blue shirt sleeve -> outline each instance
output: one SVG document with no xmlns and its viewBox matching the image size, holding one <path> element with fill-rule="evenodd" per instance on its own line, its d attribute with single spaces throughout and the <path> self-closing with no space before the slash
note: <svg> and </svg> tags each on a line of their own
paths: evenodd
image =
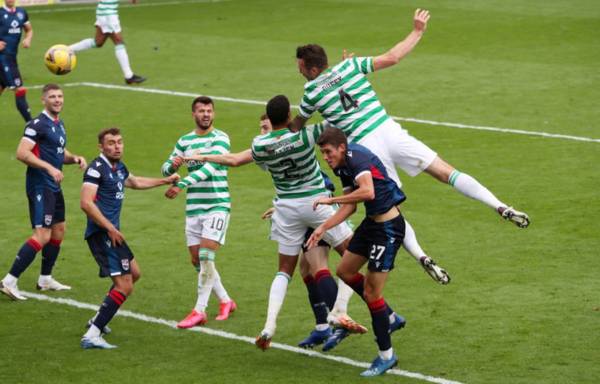
<svg viewBox="0 0 600 384">
<path fill-rule="evenodd" d="M 44 138 L 45 133 L 42 125 L 38 123 L 37 119 L 34 119 L 26 124 L 23 136 L 36 143 L 37 143 Z"/>
<path fill-rule="evenodd" d="M 84 172 L 83 181 L 85 183 L 89 183 L 97 185 L 101 184 L 100 183 L 102 174 L 100 169 L 93 164 L 87 167 L 85 174 Z"/>
<path fill-rule="evenodd" d="M 349 151 L 348 160 L 348 167 L 351 171 L 353 179 L 355 178 L 360 174 L 366 171 L 371 172 L 372 165 L 369 154 L 364 153 L 359 151 Z"/>
</svg>

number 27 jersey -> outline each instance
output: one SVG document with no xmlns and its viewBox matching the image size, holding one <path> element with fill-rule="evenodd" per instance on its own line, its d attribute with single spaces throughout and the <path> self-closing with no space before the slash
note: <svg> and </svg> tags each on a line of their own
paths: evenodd
<svg viewBox="0 0 600 384">
<path fill-rule="evenodd" d="M 304 94 L 300 104 L 299 114 L 306 119 L 310 118 L 315 111 L 319 112 L 323 118 L 335 127 L 341 129 L 346 135 L 350 142 L 356 143 L 368 134 L 390 119 L 367 78 L 366 74 L 374 71 L 372 56 L 346 59 L 334 66 L 325 70 L 316 78 L 306 83 L 304 89 Z"/>
</svg>

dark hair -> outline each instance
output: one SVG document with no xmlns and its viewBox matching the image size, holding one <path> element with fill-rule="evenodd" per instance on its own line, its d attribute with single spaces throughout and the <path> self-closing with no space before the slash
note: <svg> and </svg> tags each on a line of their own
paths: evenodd
<svg viewBox="0 0 600 384">
<path fill-rule="evenodd" d="M 328 61 L 326 53 L 324 49 L 320 45 L 314 44 L 310 44 L 306 45 L 297 47 L 296 54 L 296 59 L 302 59 L 307 69 L 312 69 L 310 68 L 316 67 L 320 69 L 325 69 L 328 65 Z"/>
<path fill-rule="evenodd" d="M 280 125 L 286 123 L 289 117 L 290 111 L 290 103 L 287 97 L 283 95 L 277 95 L 269 100 L 266 107 L 266 113 L 272 125 Z"/>
<path fill-rule="evenodd" d="M 214 103 L 212 99 L 210 97 L 206 96 L 197 96 L 193 101 L 191 106 L 192 110 L 193 113 L 195 106 L 195 105 L 199 103 L 208 105 L 209 104 L 213 106 L 214 109 Z"/>
<path fill-rule="evenodd" d="M 59 85 L 54 83 L 49 83 L 51 84 L 46 84 L 42 89 L 42 94 L 44 95 L 48 92 L 52 90 L 62 90 L 62 89 Z"/>
<path fill-rule="evenodd" d="M 104 129 L 98 133 L 98 141 L 101 145 L 103 142 L 103 140 L 105 136 L 109 134 L 112 135 L 117 136 L 115 135 L 120 135 L 120 129 L 116 127 L 112 127 L 110 128 Z"/>
<path fill-rule="evenodd" d="M 348 144 L 346 136 L 343 131 L 337 128 L 329 127 L 324 130 L 317 140 L 317 145 L 321 146 L 325 145 L 330 144 L 337 148 L 344 143 L 347 149 Z"/>
</svg>

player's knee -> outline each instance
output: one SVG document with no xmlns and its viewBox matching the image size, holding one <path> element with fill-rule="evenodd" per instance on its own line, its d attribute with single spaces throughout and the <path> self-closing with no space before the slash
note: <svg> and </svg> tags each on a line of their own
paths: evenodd
<svg viewBox="0 0 600 384">
<path fill-rule="evenodd" d="M 102 47 L 105 43 L 106 40 L 104 39 L 97 39 L 99 38 L 95 39 L 95 47 L 98 48 Z"/>
<path fill-rule="evenodd" d="M 131 274 L 132 275 L 132 279 L 133 283 L 136 283 L 141 277 L 141 272 L 138 270 L 133 270 Z"/>
<path fill-rule="evenodd" d="M 36 230 L 33 235 L 32 238 L 38 242 L 41 246 L 45 246 L 50 240 L 51 236 L 51 231 L 50 231 L 46 229 L 42 230 Z"/>
<path fill-rule="evenodd" d="M 15 89 L 15 97 L 22 97 L 26 96 L 27 90 L 25 87 L 19 87 Z"/>
<path fill-rule="evenodd" d="M 348 282 L 352 279 L 353 275 L 350 271 L 347 270 L 344 266 L 340 264 L 336 269 L 336 275 L 346 283 L 348 284 Z"/>
</svg>

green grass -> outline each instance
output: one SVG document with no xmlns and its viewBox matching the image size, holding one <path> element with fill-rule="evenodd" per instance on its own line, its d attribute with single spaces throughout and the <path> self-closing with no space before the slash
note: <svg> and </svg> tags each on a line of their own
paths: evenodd
<svg viewBox="0 0 600 384">
<path fill-rule="evenodd" d="M 412 54 L 395 68 L 370 76 L 376 90 L 391 115 L 600 138 L 599 79 L 600 6 L 594 1 L 386 1 L 231 1 L 120 9 L 121 20 L 134 72 L 150 77 L 146 87 L 259 100 L 282 92 L 297 103 L 304 83 L 294 64 L 295 46 L 312 41 L 323 44 L 335 62 L 344 47 L 364 56 L 383 52 L 408 33 L 413 8 L 428 7 L 433 14 L 426 36 Z M 402 369 L 469 383 L 595 383 L 600 381 L 600 305 L 599 296 L 600 144 L 404 123 L 404 127 L 461 170 L 476 177 L 500 198 L 531 214 L 532 226 L 525 231 L 500 221 L 488 208 L 469 200 L 427 176 L 412 178 L 401 174 L 408 200 L 402 208 L 428 253 L 452 274 L 450 286 L 436 286 L 402 250 L 385 292 L 389 302 L 408 319 L 408 327 L 393 338 Z M 0 379 L 4 382 L 168 382 L 245 383 L 329 381 L 360 382 L 357 368 L 276 350 L 260 353 L 252 345 L 117 317 L 109 340 L 120 346 L 115 352 L 81 351 L 78 342 L 91 311 L 32 300 L 16 304 L 0 296 Z M 156 176 L 178 137 L 193 128 L 188 98 L 82 87 L 65 88 L 66 105 L 63 115 L 68 132 L 69 149 L 90 159 L 97 155 L 95 134 L 102 128 L 116 124 L 125 131 L 125 162 L 135 175 Z M 143 277 L 124 309 L 172 320 L 183 318 L 195 301 L 195 274 L 189 263 L 183 235 L 183 199 L 167 201 L 160 190 L 126 192 L 122 229 L 141 266 Z M 268 176 L 254 166 L 230 170 L 233 205 L 227 244 L 217 255 L 217 264 L 225 285 L 241 309 L 228 321 L 207 326 L 253 337 L 263 326 L 269 286 L 277 266 L 276 245 L 267 239 L 269 225 L 258 219 L 274 194 Z M 19 61 L 26 85 L 88 81 L 123 84 L 110 42 L 102 49 L 79 53 L 77 70 L 65 77 L 54 77 L 43 68 L 42 53 L 54 43 L 71 43 L 93 34 L 94 11 L 88 10 L 54 13 L 35 13 L 43 8 L 30 8 L 35 35 L 31 50 L 21 50 Z M 20 245 L 30 234 L 24 189 L 24 166 L 13 158 L 23 127 L 11 94 L 0 96 L 0 162 L 3 198 L 0 204 L 0 271 L 8 270 Z M 75 289 L 50 295 L 98 304 L 109 283 L 97 278 L 97 268 L 82 237 L 86 219 L 77 206 L 82 173 L 67 166 L 63 185 L 67 206 L 68 232 L 54 275 Z M 311 329 L 312 321 L 301 278 L 294 277 L 280 317 L 276 341 L 294 345 Z M 246 149 L 255 133 L 262 107 L 217 101 L 216 126 L 229 133 L 234 151 Z M 333 353 L 361 361 L 371 361 L 376 349 L 371 334 L 346 340 Z M 37 260 L 18 282 L 23 290 L 32 290 L 40 266 Z M 370 320 L 363 302 L 353 297 L 350 314 L 366 324 Z M 30 90 L 28 98 L 34 114 L 40 111 L 39 90 Z M 381 382 L 417 383 L 421 381 L 388 375 Z M 215 315 L 216 302 L 208 310 Z"/>
</svg>

